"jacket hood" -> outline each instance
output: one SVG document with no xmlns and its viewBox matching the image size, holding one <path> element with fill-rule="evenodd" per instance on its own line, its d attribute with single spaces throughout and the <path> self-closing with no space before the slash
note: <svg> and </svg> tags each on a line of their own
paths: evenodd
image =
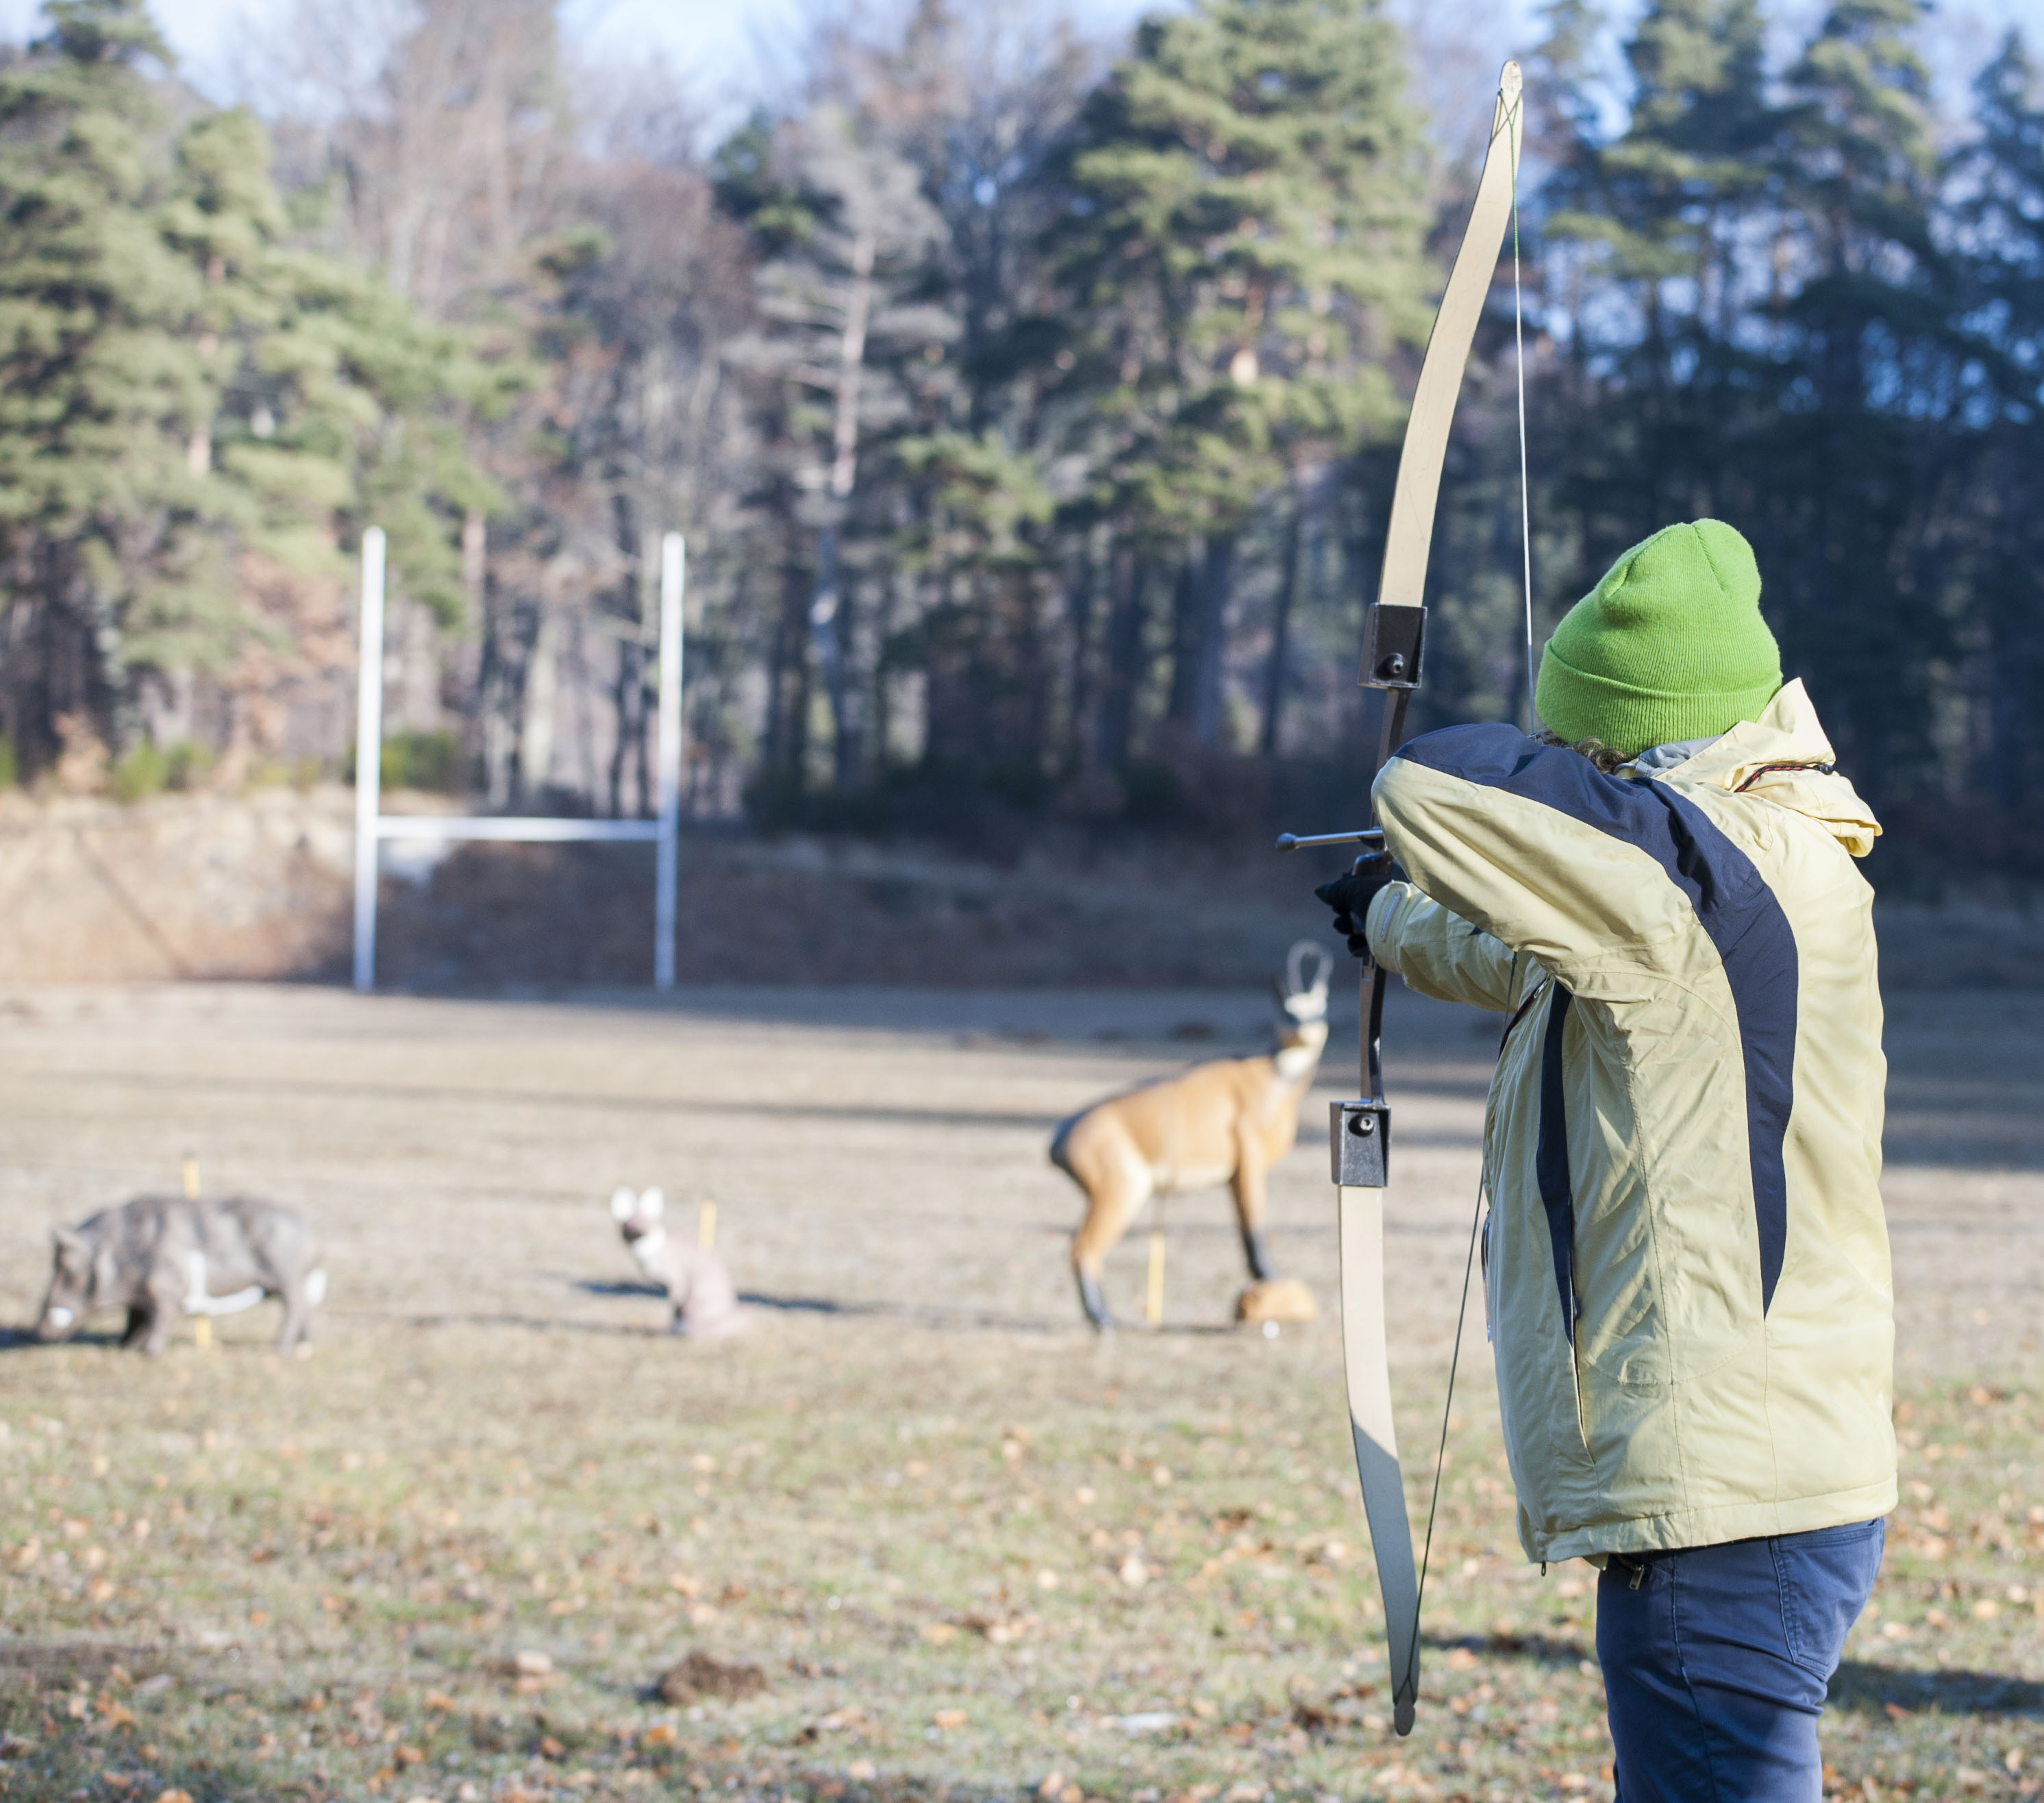
<svg viewBox="0 0 2044 1803">
<path fill-rule="evenodd" d="M 1784 685 L 1755 721 L 1739 724 L 1681 763 L 1654 778 L 1681 787 L 1708 786 L 1758 796 L 1825 825 L 1855 859 L 1867 855 L 1883 828 L 1845 776 L 1811 767 L 1834 763 L 1835 754 L 1800 679 Z"/>
</svg>

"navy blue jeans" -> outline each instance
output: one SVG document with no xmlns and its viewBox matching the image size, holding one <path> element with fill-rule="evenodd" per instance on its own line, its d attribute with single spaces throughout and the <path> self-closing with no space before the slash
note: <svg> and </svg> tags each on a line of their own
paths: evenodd
<svg viewBox="0 0 2044 1803">
<path fill-rule="evenodd" d="M 1823 1781 L 1816 1724 L 1849 1629 L 1863 1608 L 1882 1562 L 1885 1524 L 1876 1520 L 1812 1532 L 1612 1559 L 1599 1580 L 1596 1642 L 1607 1690 L 1619 1803 L 1821 1803 Z"/>
</svg>

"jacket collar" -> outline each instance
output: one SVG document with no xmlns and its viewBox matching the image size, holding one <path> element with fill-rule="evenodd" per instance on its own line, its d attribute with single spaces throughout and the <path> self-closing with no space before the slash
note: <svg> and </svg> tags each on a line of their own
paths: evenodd
<svg viewBox="0 0 2044 1803">
<path fill-rule="evenodd" d="M 1836 756 L 1800 679 L 1785 684 L 1756 721 L 1742 723 L 1672 765 L 1642 771 L 1679 790 L 1710 788 L 1756 796 L 1810 817 L 1828 828 L 1853 857 L 1865 857 L 1883 829 L 1848 779 L 1830 769 Z"/>
</svg>

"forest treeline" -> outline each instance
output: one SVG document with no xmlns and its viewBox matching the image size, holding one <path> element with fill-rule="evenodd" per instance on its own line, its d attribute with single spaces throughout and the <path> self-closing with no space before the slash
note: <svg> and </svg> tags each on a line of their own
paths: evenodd
<svg viewBox="0 0 2044 1803">
<path fill-rule="evenodd" d="M 386 768 L 500 805 L 632 814 L 648 808 L 659 538 L 689 537 L 689 805 L 700 816 L 982 836 L 1050 820 L 1224 835 L 1266 822 L 1278 798 L 1354 796 L 1370 722 L 1354 673 L 1410 389 L 1474 175 L 1464 152 L 1491 97 L 1469 92 L 1466 121 L 1423 117 L 1410 47 L 1378 0 L 1196 0 L 1105 46 L 1024 9 L 920 0 L 888 32 L 819 25 L 784 98 L 706 140 L 677 75 L 652 60 L 590 66 L 562 45 L 551 0 L 418 0 L 378 37 L 338 0 L 306 0 L 269 44 L 259 109 L 213 106 L 181 84 L 140 0 L 51 0 L 43 33 L 0 67 L 0 759 L 21 782 L 72 790 L 345 771 L 353 691 L 350 570 L 364 527 L 386 528 L 396 586 Z M 1593 0 L 1550 0 L 1525 61 L 1531 104 L 1518 229 L 1535 624 L 1542 632 L 1621 550 L 1670 519 L 1715 513 L 1754 540 L 1788 668 L 1808 679 L 1850 773 L 1885 813 L 1915 869 L 2044 872 L 2044 84 L 2012 33 L 1962 97 L 1932 93 L 1914 0 L 1838 0 L 1790 56 L 1759 0 L 1653 0 L 1631 27 L 1614 94 Z M 1513 261 L 1506 258 L 1470 374 L 1443 483 L 1422 725 L 1524 710 Z"/>
</svg>

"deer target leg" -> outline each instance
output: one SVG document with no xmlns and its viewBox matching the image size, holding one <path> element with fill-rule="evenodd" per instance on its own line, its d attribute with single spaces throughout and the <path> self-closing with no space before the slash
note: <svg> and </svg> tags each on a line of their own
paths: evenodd
<svg viewBox="0 0 2044 1803">
<path fill-rule="evenodd" d="M 1124 1236 L 1151 1194 L 1147 1174 L 1132 1160 L 1117 1160 L 1098 1174 L 1097 1180 L 1086 1185 L 1089 1202 L 1087 1214 L 1074 1237 L 1071 1255 L 1082 1307 L 1095 1328 L 1107 1330 L 1115 1324 L 1105 1301 L 1101 1283 L 1106 1256 Z"/>
<path fill-rule="evenodd" d="M 1238 1218 L 1238 1224 L 1248 1270 L 1254 1282 L 1270 1282 L 1276 1274 L 1262 1232 L 1267 1211 L 1266 1174 L 1261 1163 L 1245 1154 L 1240 1159 L 1231 1185 Z"/>
<path fill-rule="evenodd" d="M 1075 1276 L 1082 1309 L 1091 1324 L 1101 1332 L 1112 1332 L 1117 1325 L 1105 1302 L 1103 1292 L 1098 1278 L 1075 1267 Z"/>
</svg>

